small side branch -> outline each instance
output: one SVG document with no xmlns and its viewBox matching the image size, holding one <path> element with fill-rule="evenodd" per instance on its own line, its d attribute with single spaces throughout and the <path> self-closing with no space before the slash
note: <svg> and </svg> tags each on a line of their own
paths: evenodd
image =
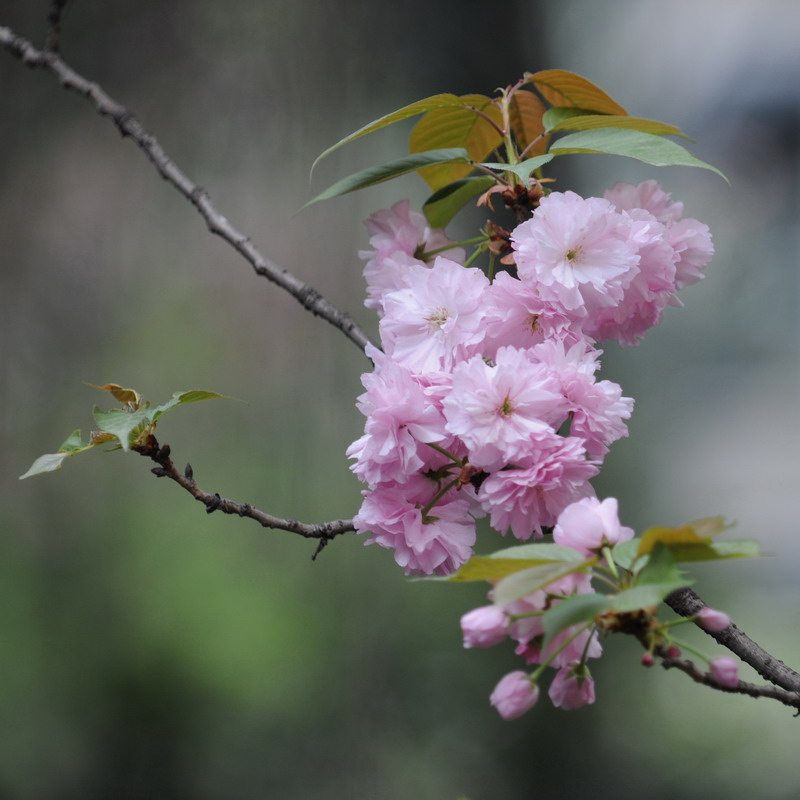
<svg viewBox="0 0 800 800">
<path fill-rule="evenodd" d="M 50 31 L 47 48 L 38 50 L 31 42 L 15 33 L 7 27 L 0 26 L 0 45 L 30 68 L 40 68 L 53 72 L 64 88 L 74 91 L 93 103 L 98 114 L 111 118 L 123 137 L 130 137 L 147 156 L 162 178 L 174 186 L 197 210 L 204 219 L 210 232 L 221 237 L 249 262 L 258 275 L 266 278 L 291 294 L 309 312 L 324 319 L 338 329 L 363 351 L 369 343 L 367 335 L 349 315 L 337 308 L 312 287 L 265 257 L 245 235 L 237 230 L 215 207 L 208 193 L 189 179 L 167 155 L 154 135 L 148 132 L 130 111 L 110 97 L 99 85 L 86 79 L 71 68 L 57 52 L 58 33 L 64 2 L 53 0 L 50 17 Z"/>
<path fill-rule="evenodd" d="M 732 623 L 728 628 L 718 632 L 704 631 L 721 645 L 725 647 L 758 672 L 761 676 L 775 685 L 800 697 L 800 675 L 765 650 Z M 665 601 L 675 612 L 684 617 L 692 617 L 707 605 L 691 588 L 682 588 L 670 594 Z"/>
<path fill-rule="evenodd" d="M 177 470 L 171 458 L 171 450 L 168 444 L 160 445 L 154 436 L 150 435 L 144 444 L 136 445 L 131 448 L 141 455 L 151 459 L 158 465 L 151 470 L 158 477 L 167 477 L 179 485 L 205 506 L 207 514 L 219 511 L 225 514 L 251 518 L 265 528 L 285 530 L 299 535 L 305 538 L 318 540 L 319 544 L 313 556 L 314 559 L 328 543 L 337 536 L 356 531 L 352 520 L 338 520 L 314 524 L 303 523 L 296 520 L 279 518 L 262 511 L 246 503 L 239 503 L 223 497 L 218 493 L 210 493 L 200 488 L 194 479 L 192 467 L 188 464 L 183 471 Z"/>
<path fill-rule="evenodd" d="M 65 8 L 69 0 L 51 0 L 51 4 L 47 19 L 48 23 L 48 31 L 44 50 L 54 53 L 60 52 L 61 19 Z"/>
<path fill-rule="evenodd" d="M 754 684 L 739 680 L 735 686 L 726 686 L 716 681 L 711 674 L 700 671 L 691 661 L 669 657 L 664 647 L 657 647 L 654 652 L 661 660 L 661 664 L 664 669 L 678 669 L 686 674 L 698 683 L 723 692 L 745 695 L 756 698 L 762 697 L 776 700 L 785 705 L 799 710 L 796 716 L 800 715 L 800 694 L 772 686 Z"/>
</svg>

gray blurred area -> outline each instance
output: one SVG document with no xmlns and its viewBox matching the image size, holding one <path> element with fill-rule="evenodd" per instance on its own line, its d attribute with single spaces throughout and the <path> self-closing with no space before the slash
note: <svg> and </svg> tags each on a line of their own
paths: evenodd
<svg viewBox="0 0 800 800">
<path fill-rule="evenodd" d="M 519 665 L 509 648 L 463 651 L 457 618 L 485 600 L 483 587 L 408 582 L 387 552 L 343 536 L 312 562 L 313 543 L 204 510 L 135 455 L 95 452 L 70 460 L 60 473 L 16 481 L 37 455 L 52 451 L 74 428 L 91 429 L 91 406 L 106 399 L 82 382 L 120 382 L 161 403 L 176 390 L 204 387 L 235 398 L 190 406 L 165 418 L 158 429 L 178 462 L 191 461 L 199 485 L 281 515 L 313 521 L 353 516 L 361 491 L 343 454 L 364 423 L 353 405 L 367 361 L 342 335 L 255 274 L 228 246 L 208 234 L 198 214 L 86 102 L 1 52 L 0 57 L 0 358 L 1 535 L 0 542 L 0 797 L 29 800 L 335 798 L 468 800 L 602 798 L 797 798 L 797 719 L 775 703 L 713 693 L 677 674 L 641 669 L 635 643 L 612 640 L 596 669 L 597 705 L 567 714 L 542 703 L 518 722 L 502 723 L 486 700 L 497 679 Z M 798 230 L 800 162 L 800 17 L 794 2 L 522 0 L 309 3 L 305 0 L 142 0 L 132 3 L 73 0 L 64 19 L 63 51 L 74 66 L 135 112 L 171 156 L 264 251 L 375 332 L 376 323 L 364 308 L 358 249 L 367 246 L 361 219 L 405 196 L 419 206 L 427 194 L 415 176 L 300 211 L 313 192 L 362 167 L 396 156 L 409 130 L 401 124 L 345 148 L 319 167 L 310 188 L 307 170 L 318 153 L 351 130 L 402 105 L 439 91 L 490 93 L 528 71 L 560 66 L 589 76 L 636 115 L 672 121 L 699 141 L 692 151 L 726 171 L 731 187 L 708 171 L 652 168 L 612 157 L 570 156 L 557 186 L 596 195 L 616 181 L 656 178 L 716 235 L 717 255 L 707 276 L 638 348 L 607 347 L 604 371 L 638 401 L 628 439 L 615 445 L 596 488 L 620 499 L 623 521 L 640 529 L 720 513 L 739 523 L 729 536 L 758 538 L 770 559 L 696 568 L 699 591 L 779 657 L 800 666 L 798 504 Z M 46 0 L 0 0 L 0 23 L 43 43 Z"/>
</svg>

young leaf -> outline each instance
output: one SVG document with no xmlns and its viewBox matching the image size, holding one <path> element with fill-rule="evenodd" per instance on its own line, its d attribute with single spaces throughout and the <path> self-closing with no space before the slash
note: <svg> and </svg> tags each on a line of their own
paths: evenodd
<svg viewBox="0 0 800 800">
<path fill-rule="evenodd" d="M 592 130 L 602 128 L 629 129 L 660 136 L 667 135 L 676 135 L 692 141 L 689 137 L 682 133 L 676 126 L 652 120 L 627 116 L 603 115 L 594 114 L 585 116 L 579 115 L 571 116 L 562 120 L 548 130 L 554 132 L 565 130 Z"/>
<path fill-rule="evenodd" d="M 464 148 L 472 161 L 481 161 L 501 144 L 503 137 L 499 130 L 476 111 L 480 111 L 493 120 L 499 128 L 502 124 L 501 112 L 488 97 L 481 95 L 464 95 L 460 99 L 463 103 L 462 107 L 441 108 L 430 112 L 417 122 L 411 133 L 409 146 L 412 153 L 444 148 Z M 454 163 L 447 166 L 436 166 L 420 170 L 420 174 L 433 191 L 468 175 L 472 168 Z"/>
<path fill-rule="evenodd" d="M 728 527 L 723 517 L 719 516 L 696 520 L 678 528 L 654 527 L 646 530 L 638 541 L 638 554 L 642 555 L 648 553 L 656 547 L 659 542 L 670 545 L 686 544 L 690 545 L 707 544 L 711 538 L 721 533 Z"/>
<path fill-rule="evenodd" d="M 607 610 L 609 606 L 609 597 L 600 594 L 590 593 L 570 596 L 556 603 L 542 615 L 541 620 L 545 634 L 542 649 L 546 648 L 553 636 L 565 629 L 577 624 L 590 621 Z"/>
<path fill-rule="evenodd" d="M 438 108 L 463 106 L 463 101 L 454 94 L 439 94 L 415 102 L 388 114 L 370 123 L 347 136 L 327 149 L 316 158 L 311 167 L 311 174 L 320 161 L 346 144 L 372 132 L 376 131 L 394 123 Z"/>
<path fill-rule="evenodd" d="M 433 193 L 423 205 L 422 210 L 429 224 L 434 228 L 444 228 L 463 207 L 473 198 L 487 189 L 495 183 L 494 179 L 487 175 L 459 179 L 445 186 Z"/>
<path fill-rule="evenodd" d="M 555 581 L 567 575 L 584 571 L 596 563 L 597 559 L 594 558 L 579 562 L 554 562 L 528 568 L 514 573 L 500 580 L 494 588 L 494 603 L 498 605 L 504 605 L 544 588 Z"/>
<path fill-rule="evenodd" d="M 136 429 L 146 425 L 150 422 L 147 409 L 142 409 L 130 412 L 117 409 L 113 409 L 109 411 L 103 411 L 95 406 L 93 412 L 96 424 L 100 430 L 113 435 L 117 437 L 123 450 L 128 452 L 131 442 L 131 435 Z"/>
<path fill-rule="evenodd" d="M 608 115 L 586 109 L 564 106 L 566 107 L 553 107 L 547 110 L 543 116 L 543 123 L 545 131 L 549 132 L 563 121 L 574 117 L 589 116 L 597 116 L 602 119 Z"/>
<path fill-rule="evenodd" d="M 532 156 L 540 154 L 546 150 L 548 141 L 544 133 L 543 116 L 545 112 L 545 107 L 539 98 L 531 92 L 519 90 L 513 93 L 509 105 L 509 117 L 510 125 L 520 152 L 526 148 L 531 142 L 541 136 L 542 138 L 528 151 L 527 155 Z"/>
<path fill-rule="evenodd" d="M 525 545 L 503 549 L 485 557 L 474 556 L 454 574 L 447 579 L 454 582 L 462 582 L 484 580 L 496 580 L 535 566 L 569 562 L 574 563 L 583 561 L 582 555 L 574 550 L 554 544 L 545 543 L 536 545 Z"/>
<path fill-rule="evenodd" d="M 529 179 L 532 172 L 550 161 L 554 158 L 554 154 L 546 154 L 530 158 L 513 165 L 496 162 L 485 162 L 481 165 L 494 170 L 500 170 L 510 172 L 516 175 L 524 185 L 527 185 Z"/>
<path fill-rule="evenodd" d="M 667 546 L 659 542 L 651 552 L 646 566 L 640 571 L 636 581 L 637 585 L 670 583 L 683 580 L 683 576 Z"/>
<path fill-rule="evenodd" d="M 466 165 L 470 164 L 467 151 L 462 148 L 450 148 L 417 153 L 379 165 L 368 168 L 337 182 L 307 203 L 305 207 L 317 202 L 371 186 L 419 169 L 426 166 L 454 162 Z M 468 172 L 473 167 L 467 166 Z"/>
<path fill-rule="evenodd" d="M 631 539 L 631 540 L 620 542 L 613 546 L 611 551 L 614 562 L 619 566 L 627 570 L 631 570 L 638 557 L 638 553 L 639 539 Z"/>
<path fill-rule="evenodd" d="M 718 169 L 692 156 L 686 149 L 674 142 L 655 135 L 633 130 L 626 130 L 611 128 L 601 128 L 596 130 L 579 132 L 568 135 L 551 145 L 550 152 L 559 155 L 574 153 L 604 153 L 630 157 L 657 166 L 691 166 L 711 170 L 728 182 L 726 176 Z"/>
<path fill-rule="evenodd" d="M 597 86 L 581 76 L 564 70 L 553 69 L 525 75 L 526 81 L 533 84 L 543 97 L 554 106 L 572 106 L 606 114 L 627 115 L 627 111 Z"/>
<path fill-rule="evenodd" d="M 224 396 L 217 393 L 201 390 L 192 390 L 183 392 L 175 392 L 170 400 L 163 404 L 156 407 L 149 412 L 149 417 L 152 422 L 156 422 L 160 416 L 173 408 L 189 403 L 197 402 L 206 400 L 223 398 Z"/>
<path fill-rule="evenodd" d="M 133 410 L 139 409 L 143 402 L 143 397 L 135 390 L 125 388 L 117 384 L 109 383 L 101 386 L 91 383 L 87 383 L 87 385 L 98 390 L 110 392 L 119 402 L 129 406 Z"/>
<path fill-rule="evenodd" d="M 60 469 L 64 460 L 72 454 L 69 452 L 60 452 L 58 453 L 42 455 L 35 460 L 30 468 L 23 475 L 19 476 L 20 480 L 39 474 Z"/>
<path fill-rule="evenodd" d="M 625 613 L 654 607 L 661 603 L 672 591 L 691 585 L 692 581 L 685 579 L 678 581 L 640 585 L 624 591 L 615 596 L 609 598 L 609 610 Z"/>
</svg>

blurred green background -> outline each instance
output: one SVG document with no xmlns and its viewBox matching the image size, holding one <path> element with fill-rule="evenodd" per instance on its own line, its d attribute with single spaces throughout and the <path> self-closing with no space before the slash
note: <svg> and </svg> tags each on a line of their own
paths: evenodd
<svg viewBox="0 0 800 800">
<path fill-rule="evenodd" d="M 778 704 L 712 693 L 675 674 L 640 669 L 634 643 L 612 641 L 597 668 L 598 702 L 572 714 L 551 709 L 546 700 L 518 722 L 502 723 L 486 700 L 498 678 L 519 666 L 509 647 L 464 652 L 457 618 L 483 601 L 483 587 L 408 583 L 387 552 L 343 536 L 312 562 L 313 542 L 204 511 L 173 484 L 155 479 L 139 457 L 94 452 L 68 462 L 63 472 L 17 482 L 36 456 L 53 450 L 75 427 L 90 428 L 92 404 L 105 400 L 81 382 L 120 382 L 161 403 L 177 389 L 204 388 L 242 399 L 191 406 L 164 419 L 158 431 L 204 487 L 282 515 L 313 521 L 353 516 L 360 493 L 343 453 L 364 425 L 353 404 L 367 362 L 353 345 L 253 272 L 229 247 L 208 234 L 196 212 L 84 101 L 0 52 L 1 463 L 0 572 L 0 798 L 63 800 L 104 798 L 515 799 L 531 798 L 796 798 L 800 793 L 797 720 Z M 605 374 L 638 400 L 629 438 L 612 448 L 597 492 L 620 497 L 623 520 L 639 529 L 722 512 L 775 558 L 697 568 L 701 593 L 788 664 L 800 665 L 798 507 L 798 179 L 800 175 L 800 27 L 794 2 L 697 2 L 409 0 L 403 4 L 293 0 L 142 0 L 132 3 L 73 0 L 65 17 L 64 52 L 73 65 L 134 111 L 172 157 L 263 250 L 375 332 L 375 322 L 364 308 L 358 249 L 367 246 L 363 218 L 407 195 L 418 206 L 427 194 L 416 176 L 297 212 L 310 196 L 341 176 L 398 154 L 409 129 L 399 125 L 344 149 L 320 166 L 310 189 L 307 168 L 324 147 L 381 114 L 435 92 L 490 92 L 529 71 L 557 66 L 586 74 L 637 115 L 672 121 L 699 140 L 693 151 L 730 175 L 731 188 L 707 171 L 653 168 L 594 155 L 565 158 L 558 187 L 596 195 L 617 180 L 656 178 L 714 231 L 718 252 L 707 276 L 637 349 L 606 348 Z M 47 0 L 0 0 L 0 22 L 42 43 Z"/>
</svg>

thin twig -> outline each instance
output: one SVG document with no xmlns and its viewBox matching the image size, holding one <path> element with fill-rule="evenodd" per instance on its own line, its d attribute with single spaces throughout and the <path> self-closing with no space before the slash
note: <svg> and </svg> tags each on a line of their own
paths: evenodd
<svg viewBox="0 0 800 800">
<path fill-rule="evenodd" d="M 48 23 L 48 31 L 44 50 L 54 53 L 60 53 L 61 18 L 68 0 L 51 0 L 51 4 L 47 19 Z"/>
<path fill-rule="evenodd" d="M 800 696 L 800 675 L 765 650 L 733 624 L 721 631 L 715 632 L 704 631 L 710 636 L 756 670 L 762 677 L 779 687 Z M 707 605 L 691 588 L 682 588 L 670 594 L 665 601 L 675 612 L 684 617 L 692 617 Z"/>
<path fill-rule="evenodd" d="M 352 520 L 338 520 L 314 524 L 303 523 L 296 520 L 279 518 L 258 509 L 247 503 L 238 503 L 222 496 L 218 493 L 210 493 L 200 488 L 195 481 L 192 468 L 188 463 L 183 472 L 177 469 L 171 458 L 171 449 L 168 444 L 160 445 L 154 436 L 150 435 L 145 443 L 132 446 L 133 450 L 155 462 L 158 466 L 151 470 L 158 477 L 167 477 L 174 481 L 205 506 L 207 514 L 217 511 L 227 514 L 253 519 L 265 528 L 285 530 L 299 535 L 305 538 L 319 540 L 319 545 L 313 556 L 314 559 L 328 542 L 340 535 L 356 531 Z"/>
<path fill-rule="evenodd" d="M 326 320 L 342 332 L 363 351 L 369 343 L 367 335 L 351 317 L 328 301 L 312 287 L 264 256 L 247 237 L 236 229 L 215 207 L 208 193 L 189 179 L 167 155 L 155 137 L 145 129 L 132 113 L 105 93 L 101 87 L 78 74 L 52 49 L 38 50 L 26 39 L 17 35 L 7 27 L 0 26 L 0 45 L 29 67 L 46 69 L 56 75 L 63 87 L 74 91 L 91 101 L 99 114 L 111 118 L 123 137 L 130 137 L 147 156 L 160 175 L 192 203 L 204 219 L 209 230 L 226 241 L 250 263 L 257 274 L 273 282 L 291 294 L 311 313 Z M 54 20 L 59 21 L 60 11 Z"/>
<path fill-rule="evenodd" d="M 691 661 L 669 657 L 664 647 L 657 647 L 654 652 L 661 660 L 661 664 L 664 669 L 677 669 L 688 675 L 696 682 L 710 687 L 716 690 L 729 693 L 742 694 L 756 698 L 761 697 L 773 699 L 798 710 L 800 716 L 800 694 L 772 686 L 758 685 L 739 680 L 735 686 L 726 686 L 720 683 L 710 674 L 699 670 Z"/>
</svg>

